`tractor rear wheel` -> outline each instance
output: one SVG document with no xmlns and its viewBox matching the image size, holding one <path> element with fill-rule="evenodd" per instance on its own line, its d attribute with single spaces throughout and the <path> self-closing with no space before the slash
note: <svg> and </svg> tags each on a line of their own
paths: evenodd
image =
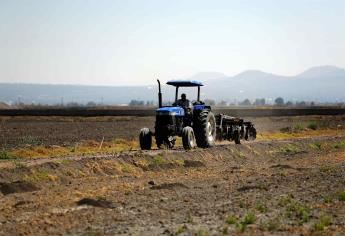
<svg viewBox="0 0 345 236">
<path fill-rule="evenodd" d="M 249 133 L 248 137 L 249 135 L 248 139 L 251 140 L 255 140 L 256 138 L 257 132 L 255 128 L 254 127 L 250 127 L 249 129 Z"/>
<path fill-rule="evenodd" d="M 182 131 L 182 141 L 184 149 L 189 150 L 195 148 L 195 137 L 194 132 L 192 127 L 186 126 L 188 127 L 184 127 Z"/>
<path fill-rule="evenodd" d="M 202 110 L 195 118 L 193 124 L 197 146 L 203 148 L 207 148 L 213 146 L 214 146 L 215 142 L 216 134 L 216 122 L 214 114 L 211 111 L 207 110 Z"/>
<path fill-rule="evenodd" d="M 236 145 L 237 144 L 241 144 L 240 139 L 240 134 L 239 130 L 235 130 L 233 134 L 233 139 Z"/>
<path fill-rule="evenodd" d="M 150 150 L 152 145 L 152 135 L 151 131 L 147 128 L 142 128 L 140 131 L 139 139 L 140 143 L 141 150 Z"/>
</svg>

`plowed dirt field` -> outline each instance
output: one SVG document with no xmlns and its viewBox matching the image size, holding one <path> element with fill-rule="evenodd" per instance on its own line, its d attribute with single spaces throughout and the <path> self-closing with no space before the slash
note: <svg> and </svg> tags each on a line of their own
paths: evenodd
<svg viewBox="0 0 345 236">
<path fill-rule="evenodd" d="M 212 148 L 186 151 L 178 147 L 173 150 L 131 151 L 78 155 L 70 155 L 65 157 L 22 159 L 4 159 L 0 161 L 0 235 L 228 235 L 345 235 L 345 136 L 340 133 L 332 136 L 323 135 L 310 137 L 275 140 L 259 140 L 252 142 L 244 142 L 240 145 L 228 144 L 219 144 Z M 4 142 L 7 150 L 15 147 L 17 143 Z M 287 124 L 275 124 L 270 127 L 284 128 Z M 50 144 L 62 145 L 53 138 Z M 3 127 L 12 126 L 2 122 Z M 73 142 L 66 137 L 65 141 Z"/>
</svg>

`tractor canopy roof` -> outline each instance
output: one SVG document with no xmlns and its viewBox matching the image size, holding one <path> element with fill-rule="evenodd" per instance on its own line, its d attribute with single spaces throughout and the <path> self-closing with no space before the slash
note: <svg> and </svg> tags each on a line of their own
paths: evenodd
<svg viewBox="0 0 345 236">
<path fill-rule="evenodd" d="M 203 86 L 203 85 L 200 81 L 190 80 L 170 80 L 172 81 L 168 81 L 167 84 L 170 85 L 178 87 L 192 87 Z"/>
</svg>

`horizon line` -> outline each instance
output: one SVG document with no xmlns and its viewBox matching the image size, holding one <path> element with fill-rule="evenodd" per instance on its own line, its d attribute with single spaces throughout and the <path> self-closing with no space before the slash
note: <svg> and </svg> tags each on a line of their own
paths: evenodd
<svg viewBox="0 0 345 236">
<path fill-rule="evenodd" d="M 312 69 L 324 67 L 331 67 L 336 69 L 345 70 L 345 68 L 333 65 L 318 65 L 320 66 L 316 66 L 310 67 L 301 72 L 294 75 L 286 75 L 276 74 L 264 71 L 257 69 L 248 69 L 236 74 L 231 76 L 227 75 L 223 72 L 211 71 L 198 72 L 191 76 L 189 78 L 191 78 L 200 74 L 205 73 L 218 73 L 226 75 L 223 77 L 215 78 L 211 79 L 211 80 L 227 78 L 233 78 L 247 72 L 258 72 L 272 75 L 280 77 L 287 77 L 289 78 L 296 77 Z M 108 85 L 86 84 L 72 84 L 60 83 L 62 84 L 56 83 L 49 83 L 27 82 L 1 82 L 0 80 L 0 84 L 15 85 L 36 85 L 57 86 L 83 86 L 88 87 L 86 86 L 95 87 L 143 87 L 147 86 L 148 87 L 155 86 L 153 82 L 153 84 L 137 85 Z M 185 79 L 177 79 L 179 80 L 183 80 Z"/>
</svg>

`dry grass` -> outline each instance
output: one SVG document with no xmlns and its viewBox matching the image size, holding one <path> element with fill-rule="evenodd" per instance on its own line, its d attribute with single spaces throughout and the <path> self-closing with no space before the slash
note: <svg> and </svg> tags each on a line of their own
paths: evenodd
<svg viewBox="0 0 345 236">
<path fill-rule="evenodd" d="M 29 159 L 42 158 L 49 158 L 70 156 L 100 154 L 107 154 L 116 153 L 133 150 L 139 150 L 140 146 L 138 140 L 116 139 L 112 141 L 101 142 L 93 140 L 85 141 L 78 143 L 74 146 L 65 147 L 59 146 L 32 146 L 6 151 L 7 156 Z M 345 130 L 327 129 L 319 129 L 315 130 L 311 129 L 307 129 L 299 132 L 273 132 L 259 133 L 257 136 L 257 140 L 261 141 L 270 140 L 279 140 L 299 138 L 305 138 L 325 136 L 345 135 Z M 182 145 L 181 138 L 177 137 L 175 147 L 181 147 Z M 153 138 L 153 148 L 155 145 L 155 141 Z"/>
<path fill-rule="evenodd" d="M 92 140 L 84 142 L 78 145 L 72 147 L 50 146 L 35 146 L 26 148 L 22 148 L 10 151 L 8 151 L 9 155 L 14 156 L 21 158 L 30 158 L 28 159 L 36 158 L 59 157 L 77 155 L 82 155 L 102 153 L 117 153 L 125 151 L 134 150 L 139 150 L 139 143 L 135 140 L 131 140 L 118 139 L 108 142 L 103 142 L 103 143 Z"/>
<path fill-rule="evenodd" d="M 38 171 L 32 171 L 31 174 L 27 175 L 24 175 L 23 180 L 30 182 L 50 181 L 54 181 L 58 180 L 58 177 L 55 175 L 49 173 L 48 171 L 44 170 L 40 170 Z"/>
<path fill-rule="evenodd" d="M 305 130 L 298 132 L 275 132 L 259 133 L 257 136 L 257 140 L 280 140 L 298 138 L 308 138 L 312 137 L 329 136 L 334 136 L 341 135 L 345 134 L 345 130 L 327 129 L 321 129 L 317 130 L 307 129 L 309 130 Z"/>
<path fill-rule="evenodd" d="M 6 152 L 8 156 L 12 156 L 18 158 L 23 158 L 30 159 L 41 158 L 73 156 L 80 155 L 103 154 L 119 153 L 124 151 L 139 150 L 140 146 L 138 140 L 114 139 L 116 140 L 104 142 L 100 142 L 93 140 L 84 141 L 81 143 L 74 145 L 76 146 L 65 147 L 53 145 L 54 146 L 42 146 L 44 145 L 27 147 L 11 150 Z M 178 136 L 175 146 L 182 146 L 182 140 Z M 155 141 L 153 138 L 153 148 L 155 145 Z"/>
</svg>

